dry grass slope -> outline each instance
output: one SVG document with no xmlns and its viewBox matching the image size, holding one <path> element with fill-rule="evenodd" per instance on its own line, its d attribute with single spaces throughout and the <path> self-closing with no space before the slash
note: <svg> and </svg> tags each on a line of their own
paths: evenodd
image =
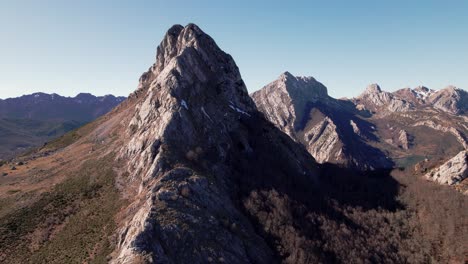
<svg viewBox="0 0 468 264">
<path fill-rule="evenodd" d="M 116 228 L 114 217 L 123 203 L 114 184 L 115 174 L 112 169 L 113 155 L 111 154 L 100 159 L 85 162 L 79 170 L 68 176 L 66 180 L 56 186 L 49 192 L 44 193 L 30 206 L 22 208 L 0 218 L 0 263 L 106 263 L 106 257 L 113 249 L 111 237 Z"/>
</svg>

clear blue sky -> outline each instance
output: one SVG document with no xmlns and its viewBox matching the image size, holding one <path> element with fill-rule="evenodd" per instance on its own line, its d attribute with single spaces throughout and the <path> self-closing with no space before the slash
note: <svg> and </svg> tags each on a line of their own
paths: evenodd
<svg viewBox="0 0 468 264">
<path fill-rule="evenodd" d="M 154 62 L 156 49 L 166 30 L 172 25 L 194 22 L 215 39 L 220 47 L 234 57 L 250 92 L 257 90 L 286 70 L 296 75 L 313 76 L 327 86 L 330 94 L 337 97 L 358 95 L 369 83 L 379 83 L 384 90 L 423 85 L 439 90 L 449 84 L 468 89 L 468 1 L 409 1 L 275 1 L 176 1 L 87 1 L 44 1 L 0 0 L 0 99 L 40 91 L 71 96 L 83 91 L 99 95 L 108 94 L 127 95 L 136 88 L 139 76 Z"/>
</svg>

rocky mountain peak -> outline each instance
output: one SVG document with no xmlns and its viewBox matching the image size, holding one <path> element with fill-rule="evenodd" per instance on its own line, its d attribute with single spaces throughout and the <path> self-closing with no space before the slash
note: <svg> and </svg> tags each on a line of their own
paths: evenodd
<svg viewBox="0 0 468 264">
<path fill-rule="evenodd" d="M 316 80 L 312 77 L 297 77 L 286 71 L 279 76 L 276 80 L 268 84 L 261 89 L 253 93 L 252 97 L 260 111 L 264 113 L 268 118 L 282 130 L 291 136 L 294 130 L 299 124 L 308 104 L 319 101 L 326 101 L 331 100 L 327 93 L 327 88 L 321 83 Z"/>
<path fill-rule="evenodd" d="M 263 181 L 254 177 L 265 177 L 254 168 L 266 169 L 263 163 L 269 159 L 270 151 L 277 153 L 287 153 L 288 158 L 280 159 L 275 156 L 268 166 L 292 166 L 290 174 L 309 181 L 316 170 L 313 158 L 303 149 L 298 149 L 302 154 L 297 155 L 290 151 L 294 142 L 268 122 L 260 115 L 248 93 L 234 60 L 220 49 L 213 40 L 194 24 L 190 24 L 185 27 L 175 26 L 171 28 L 157 50 L 157 61 L 144 76 L 134 108 L 129 111 L 131 116 L 122 139 L 125 143 L 119 151 L 119 159 L 127 160 L 128 181 L 139 185 L 139 199 L 133 202 L 140 207 L 137 213 L 128 214 L 126 229 L 122 229 L 115 263 L 131 263 L 143 252 L 151 252 L 154 258 L 162 261 L 169 257 L 187 258 L 196 255 L 198 260 L 206 257 L 202 249 L 207 242 L 213 244 L 215 252 L 221 252 L 225 261 L 235 263 L 247 258 L 244 251 L 236 246 L 241 243 L 236 234 L 227 240 L 218 240 L 213 243 L 213 238 L 231 231 L 211 220 L 221 215 L 232 221 L 239 219 L 235 226 L 253 242 L 246 246 L 259 254 L 253 258 L 267 260 L 271 252 L 257 235 L 249 231 L 252 227 L 245 221 L 228 194 L 247 187 L 251 184 Z M 191 241 L 196 251 L 183 251 L 184 257 L 171 252 L 163 252 L 167 243 L 173 244 L 173 248 L 183 250 L 182 241 Z M 170 221 L 180 226 L 188 224 L 191 228 L 178 239 L 173 238 L 182 234 Z M 161 238 L 152 237 L 156 228 Z M 197 221 L 188 223 L 183 222 L 190 218 Z M 239 181 L 247 181 L 241 185 L 235 185 Z"/>
<path fill-rule="evenodd" d="M 365 91 L 365 93 L 381 93 L 382 91 L 379 85 L 375 83 L 368 85 Z"/>
<path fill-rule="evenodd" d="M 281 74 L 278 78 L 278 79 L 282 79 L 284 82 L 289 78 L 295 78 L 290 72 L 286 71 L 285 72 Z"/>
<path fill-rule="evenodd" d="M 286 71 L 279 76 L 276 80 L 269 84 L 264 87 L 271 93 L 282 93 L 286 96 L 293 100 L 305 99 L 306 100 L 315 100 L 320 97 L 324 98 L 328 96 L 327 89 L 325 86 L 312 77 L 308 76 L 293 76 L 290 72 Z"/>
<path fill-rule="evenodd" d="M 382 90 L 378 84 L 370 84 L 365 90 L 362 94 L 355 98 L 351 100 L 356 104 L 358 109 L 365 109 L 370 110 L 376 113 L 380 113 L 381 115 L 385 115 L 391 113 L 387 111 L 380 111 L 385 108 L 393 112 L 398 111 L 396 112 L 406 111 L 412 108 L 412 104 L 400 98 L 394 94 Z M 397 91 L 404 93 L 411 93 L 411 91 L 405 91 L 405 89 Z"/>
<path fill-rule="evenodd" d="M 284 72 L 277 80 L 284 82 L 284 86 L 291 97 L 298 97 L 292 99 L 299 99 L 299 97 L 305 97 L 306 100 L 313 100 L 319 98 L 323 98 L 328 96 L 327 88 L 321 83 L 312 77 L 308 76 L 295 76 L 288 72 Z"/>
<path fill-rule="evenodd" d="M 457 90 L 461 90 L 460 89 L 453 85 L 449 85 L 447 86 L 442 90 L 444 90 L 452 92 L 456 92 Z"/>
<path fill-rule="evenodd" d="M 413 89 L 414 91 L 423 92 L 427 92 L 432 91 L 432 90 L 425 86 L 419 85 L 421 86 L 418 86 Z"/>
<path fill-rule="evenodd" d="M 238 69 L 231 56 L 223 52 L 217 45 L 214 40 L 194 24 L 189 24 L 185 27 L 175 25 L 169 29 L 157 50 L 156 62 L 140 79 L 140 83 L 139 88 L 152 89 L 156 87 L 164 87 L 173 89 L 170 94 L 179 98 L 193 96 L 197 95 L 205 97 L 209 97 L 212 101 L 216 96 L 219 104 L 222 100 L 226 105 L 233 104 L 249 111 L 256 108 L 249 96 Z M 181 89 L 181 87 L 198 81 L 201 82 L 209 82 L 209 84 L 202 87 L 193 87 Z M 177 82 L 187 82 L 183 85 L 173 85 Z M 199 98 L 192 103 L 206 101 Z M 169 81 L 168 85 L 162 85 L 161 82 Z M 163 80 L 170 76 L 171 80 Z M 187 103 L 187 97 L 184 102 Z"/>
<path fill-rule="evenodd" d="M 434 90 L 427 88 L 429 87 L 422 86 L 418 86 L 412 90 L 415 95 L 418 99 L 422 99 L 424 100 L 434 92 Z"/>
<path fill-rule="evenodd" d="M 463 114 L 468 112 L 468 93 L 464 90 L 450 85 L 443 89 L 433 92 L 428 98 L 428 100 L 433 107 L 439 110 L 452 114 Z"/>
</svg>

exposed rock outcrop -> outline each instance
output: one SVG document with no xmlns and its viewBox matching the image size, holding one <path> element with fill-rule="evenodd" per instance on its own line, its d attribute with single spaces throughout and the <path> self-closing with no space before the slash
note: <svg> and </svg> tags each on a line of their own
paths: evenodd
<svg viewBox="0 0 468 264">
<path fill-rule="evenodd" d="M 406 150 L 410 149 L 409 148 L 410 143 L 409 142 L 409 137 L 406 131 L 404 130 L 400 130 L 398 139 L 399 141 L 400 147 Z"/>
<path fill-rule="evenodd" d="M 461 89 L 457 88 L 453 86 L 449 86 L 445 88 L 435 92 L 430 95 L 427 101 L 435 108 L 451 114 L 466 114 L 468 110 L 468 93 Z"/>
<path fill-rule="evenodd" d="M 306 107 L 309 102 L 325 101 L 329 100 L 326 87 L 322 84 L 311 77 L 296 77 L 287 72 L 280 75 L 278 79 L 267 85 L 263 88 L 253 93 L 252 97 L 256 103 L 259 110 L 263 112 L 272 122 L 289 135 L 293 136 L 295 131 L 306 114 Z"/>
<path fill-rule="evenodd" d="M 361 134 L 361 132 L 357 124 L 352 120 L 350 120 L 350 124 L 352 127 L 354 133 L 360 136 Z"/>
<path fill-rule="evenodd" d="M 335 161 L 339 160 L 341 161 L 344 159 L 343 154 L 343 150 L 337 130 L 336 126 L 330 118 L 326 117 L 324 119 L 305 133 L 306 148 L 311 154 L 318 162 L 323 163 L 330 161 Z"/>
<path fill-rule="evenodd" d="M 421 106 L 425 104 L 429 96 L 433 94 L 434 92 L 435 91 L 424 86 L 419 86 L 413 89 L 409 88 L 404 88 L 391 93 L 401 99 L 406 101 L 410 103 L 416 107 Z"/>
<path fill-rule="evenodd" d="M 397 97 L 393 94 L 388 92 L 382 91 L 378 84 L 370 84 L 362 94 L 352 100 L 359 108 L 363 108 L 370 110 L 379 115 L 384 116 L 392 112 L 402 112 L 407 111 L 413 108 L 413 105 L 404 100 Z"/>
<path fill-rule="evenodd" d="M 290 136 L 296 141 L 302 143 L 317 161 L 321 163 L 334 163 L 365 170 L 390 167 L 391 163 L 382 152 L 370 146 L 367 142 L 374 140 L 372 125 L 363 120 L 359 116 L 360 112 L 356 110 L 354 105 L 344 100 L 338 100 L 328 96 L 326 87 L 311 77 L 295 77 L 286 71 L 276 80 L 251 95 L 259 110 L 264 113 L 267 118 L 279 128 Z M 378 86 L 372 86 L 369 90 L 379 91 Z"/>
<path fill-rule="evenodd" d="M 468 177 L 468 151 L 464 150 L 446 162 L 444 164 L 425 175 L 426 178 L 441 184 L 453 185 L 458 183 Z"/>
<path fill-rule="evenodd" d="M 169 30 L 158 49 L 157 62 L 140 80 L 139 93 L 134 115 L 127 127 L 127 143 L 120 151 L 119 159 L 128 161 L 129 181 L 140 185 L 137 197 L 128 209 L 126 221 L 121 229 L 118 246 L 113 263 L 129 263 L 140 259 L 161 263 L 176 261 L 200 263 L 215 262 L 238 263 L 274 263 L 275 252 L 257 232 L 248 218 L 259 218 L 258 210 L 249 209 L 250 202 L 260 206 L 270 202 L 269 192 L 275 192 L 289 197 L 308 191 L 313 187 L 317 172 L 316 163 L 308 153 L 262 117 L 249 95 L 231 56 L 221 51 L 213 40 L 194 24 L 185 27 L 175 26 Z M 262 231 L 277 238 L 275 243 L 282 245 L 281 255 L 287 255 L 294 259 L 301 254 L 312 254 L 305 251 L 293 249 L 286 239 L 279 237 L 279 229 L 266 223 L 260 223 Z M 288 189 L 298 193 L 290 196 Z M 254 195 L 254 190 L 266 190 L 259 193 Z M 251 215 L 245 216 L 245 209 Z M 283 180 L 287 176 L 289 183 Z"/>
<path fill-rule="evenodd" d="M 427 108 L 433 109 L 455 115 L 466 113 L 468 108 L 468 92 L 453 86 L 449 86 L 443 89 L 436 91 L 423 86 L 419 86 L 413 89 L 409 88 L 403 88 L 392 93 L 384 91 L 376 84 L 370 84 L 362 94 L 355 98 L 351 99 L 356 105 L 357 109 L 365 109 L 373 111 L 377 116 L 384 116 L 396 112 L 403 112 L 419 110 Z"/>
</svg>

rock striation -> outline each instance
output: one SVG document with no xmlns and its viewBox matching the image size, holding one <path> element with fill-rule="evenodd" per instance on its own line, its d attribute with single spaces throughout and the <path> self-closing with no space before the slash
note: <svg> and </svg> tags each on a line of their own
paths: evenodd
<svg viewBox="0 0 468 264">
<path fill-rule="evenodd" d="M 435 169 L 429 173 L 425 175 L 426 178 L 441 184 L 453 185 L 460 182 L 468 177 L 468 151 L 464 150 L 459 153 L 439 167 Z"/>
<path fill-rule="evenodd" d="M 457 88 L 453 86 L 449 86 L 433 93 L 428 97 L 428 102 L 435 108 L 442 111 L 455 115 L 460 114 L 466 114 L 468 110 L 468 93 L 461 89 Z"/>
<path fill-rule="evenodd" d="M 404 149 L 407 150 L 409 149 L 410 145 L 410 141 L 408 133 L 404 130 L 400 130 L 398 140 L 400 145 L 399 146 Z"/>
<path fill-rule="evenodd" d="M 363 108 L 373 112 L 379 115 L 386 115 L 392 112 L 402 112 L 409 111 L 415 107 L 407 101 L 397 97 L 393 94 L 388 92 L 382 91 L 378 84 L 370 84 L 365 90 L 362 94 L 352 100 L 356 104 L 357 108 Z"/>
<path fill-rule="evenodd" d="M 359 117 L 359 112 L 354 105 L 342 100 L 338 100 L 329 96 L 325 86 L 311 77 L 296 77 L 286 71 L 277 79 L 251 95 L 259 110 L 273 123 L 296 141 L 302 143 L 316 160 L 321 163 L 333 163 L 364 170 L 390 167 L 392 164 L 383 153 L 369 145 L 368 141 L 375 140 L 372 125 Z M 378 86 L 373 86 L 368 89 L 379 90 Z"/>
<path fill-rule="evenodd" d="M 263 112 L 269 120 L 275 124 L 287 134 L 293 136 L 294 132 L 300 125 L 300 123 L 306 113 L 307 104 L 310 102 L 325 101 L 329 100 L 326 87 L 321 83 L 310 77 L 297 77 L 288 72 L 284 72 L 274 81 L 263 88 L 253 93 L 252 97 L 256 103 L 259 110 Z"/>
<path fill-rule="evenodd" d="M 219 49 L 214 40 L 192 23 L 185 27 L 177 25 L 169 30 L 157 50 L 156 62 L 140 79 L 139 88 L 133 96 L 137 100 L 133 116 L 127 126 L 125 144 L 119 152 L 119 159 L 127 162 L 128 174 L 127 180 L 138 185 L 137 197 L 127 209 L 127 216 L 120 230 L 118 246 L 111 263 L 132 263 L 136 261 L 167 263 L 176 261 L 199 263 L 217 262 L 236 263 L 272 263 L 276 254 L 249 219 L 261 219 L 257 206 L 265 206 L 274 199 L 291 199 L 312 189 L 318 173 L 316 162 L 304 149 L 262 117 L 250 97 L 232 57 Z M 296 249 L 280 236 L 280 227 L 261 221 L 259 229 L 276 238 L 274 242 L 282 246 L 281 254 L 294 260 L 306 252 L 300 248 Z"/>
</svg>

